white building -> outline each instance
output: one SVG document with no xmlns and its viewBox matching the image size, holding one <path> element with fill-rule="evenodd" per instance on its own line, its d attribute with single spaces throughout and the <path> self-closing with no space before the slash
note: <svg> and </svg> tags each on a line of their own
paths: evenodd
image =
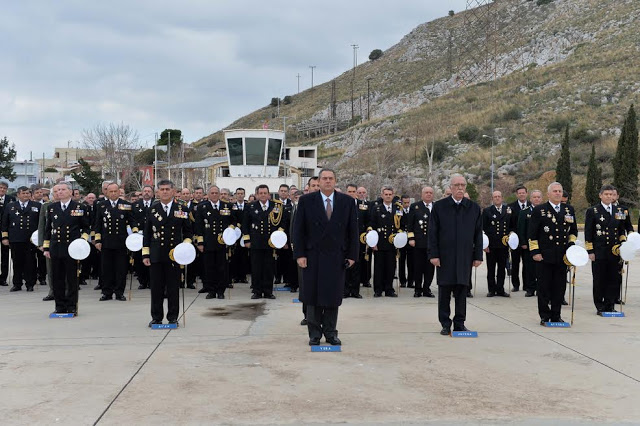
<svg viewBox="0 0 640 426">
<path fill-rule="evenodd" d="M 184 170 L 184 185 L 191 188 L 197 185 L 207 187 L 214 184 L 222 188 L 228 188 L 232 191 L 240 187 L 245 188 L 250 195 L 258 184 L 267 184 L 272 192 L 276 193 L 280 184 L 295 185 L 299 188 L 303 188 L 308 178 L 315 175 L 319 172 L 316 146 L 300 146 L 294 147 L 284 146 L 284 131 L 269 129 L 224 130 L 227 155 L 223 157 L 211 157 L 198 161 L 172 165 L 172 177 L 181 177 Z"/>
<path fill-rule="evenodd" d="M 41 174 L 41 168 L 39 163 L 35 161 L 28 161 L 13 161 L 12 163 L 14 172 L 17 176 L 15 180 L 11 183 L 6 177 L 0 177 L 0 180 L 7 182 L 9 186 L 9 192 L 14 192 L 18 187 L 25 186 L 30 188 L 31 186 L 39 183 L 39 178 Z"/>
</svg>

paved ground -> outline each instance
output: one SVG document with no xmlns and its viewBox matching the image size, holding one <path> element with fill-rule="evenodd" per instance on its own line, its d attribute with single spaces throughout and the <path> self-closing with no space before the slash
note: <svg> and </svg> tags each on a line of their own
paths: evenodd
<svg viewBox="0 0 640 426">
<path fill-rule="evenodd" d="M 171 331 L 149 329 L 149 291 L 134 290 L 131 302 L 99 302 L 91 283 L 80 291 L 80 317 L 69 320 L 48 318 L 54 302 L 43 302 L 44 286 L 33 293 L 9 293 L 7 287 L 0 288 L 0 320 L 3 325 L 0 340 L 0 416 L 2 424 L 196 424 L 287 423 L 421 424 L 432 422 L 446 424 L 524 424 L 640 423 L 640 279 L 632 264 L 625 318 L 599 318 L 592 305 L 590 267 L 579 270 L 574 326 L 570 329 L 547 329 L 539 326 L 535 298 L 525 298 L 522 291 L 510 299 L 485 297 L 484 266 L 478 272 L 478 293 L 469 303 L 467 327 L 479 331 L 478 339 L 458 339 L 440 336 L 435 299 L 412 298 L 412 290 L 402 289 L 399 299 L 373 299 L 369 289 L 363 289 L 364 300 L 347 299 L 340 311 L 339 328 L 343 345 L 341 353 L 310 353 L 305 328 L 300 326 L 300 305 L 292 303 L 292 293 L 277 292 L 278 300 L 253 302 L 246 284 L 236 285 L 229 300 L 207 300 L 193 290 L 186 290 L 186 327 Z M 563 318 L 570 319 L 570 309 L 564 308 Z"/>
</svg>

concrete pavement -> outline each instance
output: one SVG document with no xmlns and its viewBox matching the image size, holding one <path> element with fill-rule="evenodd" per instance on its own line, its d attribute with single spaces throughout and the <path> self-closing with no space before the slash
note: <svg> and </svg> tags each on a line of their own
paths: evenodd
<svg viewBox="0 0 640 426">
<path fill-rule="evenodd" d="M 346 299 L 340 311 L 338 327 L 343 344 L 341 353 L 310 353 L 306 328 L 299 325 L 302 305 L 291 303 L 296 294 L 277 292 L 277 300 L 250 300 L 248 284 L 237 284 L 226 300 L 207 300 L 193 290 L 186 290 L 186 326 L 172 331 L 149 329 L 149 290 L 134 290 L 132 302 L 99 302 L 91 283 L 80 290 L 80 316 L 74 319 L 48 319 L 54 303 L 41 301 L 47 287 L 39 287 L 36 293 L 9 293 L 7 286 L 0 289 L 0 390 L 0 416 L 3 424 L 214 424 L 309 424 L 342 423 L 367 424 L 477 424 L 527 424 L 640 423 L 640 307 L 639 265 L 632 265 L 625 319 L 596 317 L 591 297 L 591 267 L 579 269 L 574 326 L 570 329 L 548 329 L 538 325 L 536 298 L 524 298 L 524 292 L 513 293 L 511 299 L 486 297 L 485 265 L 479 269 L 476 297 L 468 300 L 468 328 L 479 331 L 478 339 L 456 339 L 439 335 L 436 299 L 412 298 L 413 289 L 401 289 L 400 297 L 373 299 L 370 289 L 363 289 L 364 300 Z M 570 307 L 562 308 L 565 321 L 570 319 Z"/>
</svg>

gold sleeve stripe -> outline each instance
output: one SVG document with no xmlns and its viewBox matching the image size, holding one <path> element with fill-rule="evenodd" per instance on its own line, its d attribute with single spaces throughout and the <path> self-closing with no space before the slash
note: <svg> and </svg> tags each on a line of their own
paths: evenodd
<svg viewBox="0 0 640 426">
<path fill-rule="evenodd" d="M 89 234 L 85 233 L 84 232 L 81 236 L 81 238 L 87 241 L 89 240 Z"/>
<path fill-rule="evenodd" d="M 9 234 L 8 236 L 8 232 L 2 232 L 2 238 L 8 238 Z"/>
<path fill-rule="evenodd" d="M 199 243 L 203 243 L 204 241 L 204 240 L 203 236 L 198 236 L 197 238 L 197 242 Z"/>
<path fill-rule="evenodd" d="M 577 236 L 572 234 L 570 235 L 569 236 L 569 242 L 575 242 L 577 240 Z"/>
<path fill-rule="evenodd" d="M 586 241 L 588 242 L 585 242 L 585 248 L 588 250 L 593 250 L 593 244 L 594 243 Z"/>
<path fill-rule="evenodd" d="M 623 242 L 627 240 L 626 236 L 625 235 L 621 235 L 619 238 L 619 241 Z"/>
<path fill-rule="evenodd" d="M 95 239 L 97 240 L 101 240 L 101 234 L 99 233 L 95 233 Z"/>
<path fill-rule="evenodd" d="M 532 250 L 538 250 L 539 248 L 538 240 L 529 240 L 529 249 Z"/>
<path fill-rule="evenodd" d="M 407 235 L 408 238 L 415 238 L 415 236 L 413 232 L 409 232 Z"/>
<path fill-rule="evenodd" d="M 243 240 L 245 241 L 249 241 L 250 239 L 250 235 L 243 235 Z"/>
<path fill-rule="evenodd" d="M 50 246 L 50 242 L 49 240 L 45 240 L 43 243 L 43 248 L 49 248 Z"/>
<path fill-rule="evenodd" d="M 143 247 L 142 249 L 142 253 L 140 253 L 144 256 L 146 255 L 147 257 L 150 253 L 150 248 L 148 247 Z"/>
<path fill-rule="evenodd" d="M 188 238 L 185 238 L 183 242 L 186 243 L 192 243 L 192 239 Z"/>
</svg>

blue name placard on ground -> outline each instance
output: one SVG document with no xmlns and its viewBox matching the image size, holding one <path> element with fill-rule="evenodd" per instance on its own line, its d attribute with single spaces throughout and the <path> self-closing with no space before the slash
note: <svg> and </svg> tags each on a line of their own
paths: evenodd
<svg viewBox="0 0 640 426">
<path fill-rule="evenodd" d="M 625 314 L 622 312 L 602 312 L 602 316 L 605 317 L 625 317 Z"/>
<path fill-rule="evenodd" d="M 49 316 L 49 318 L 73 318 L 75 314 L 71 313 L 51 313 Z"/>
<path fill-rule="evenodd" d="M 290 291 L 290 288 L 286 287 L 275 287 L 275 290 L 278 291 Z"/>
<path fill-rule="evenodd" d="M 570 323 L 566 322 L 546 322 L 545 325 L 546 327 L 557 328 L 569 328 L 571 327 Z"/>
<path fill-rule="evenodd" d="M 315 346 L 311 346 L 311 352 L 341 352 L 341 346 L 337 345 L 319 345 Z"/>
<path fill-rule="evenodd" d="M 477 338 L 478 336 L 478 332 L 476 331 L 452 331 L 451 336 L 451 337 L 462 338 Z"/>
<path fill-rule="evenodd" d="M 174 329 L 178 328 L 178 324 L 177 323 L 175 324 L 152 324 L 152 329 Z"/>
<path fill-rule="evenodd" d="M 297 298 L 295 298 L 291 300 L 293 301 L 291 302 L 296 303 L 301 303 L 299 299 Z"/>
</svg>

